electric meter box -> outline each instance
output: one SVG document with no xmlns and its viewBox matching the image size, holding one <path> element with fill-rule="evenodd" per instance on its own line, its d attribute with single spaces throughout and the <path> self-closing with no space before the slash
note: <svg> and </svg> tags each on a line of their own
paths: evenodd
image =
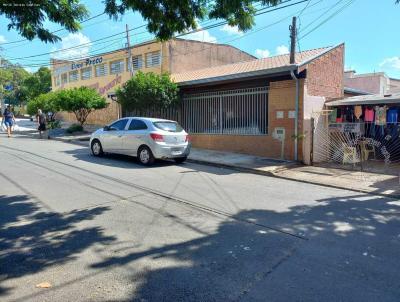
<svg viewBox="0 0 400 302">
<path fill-rule="evenodd" d="M 285 138 L 285 128 L 281 127 L 278 127 L 274 129 L 273 134 L 273 138 L 277 139 L 281 141 L 283 141 Z"/>
</svg>

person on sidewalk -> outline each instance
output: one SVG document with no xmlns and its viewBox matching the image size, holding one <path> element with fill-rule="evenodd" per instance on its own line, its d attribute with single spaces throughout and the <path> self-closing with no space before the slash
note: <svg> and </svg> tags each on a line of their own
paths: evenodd
<svg viewBox="0 0 400 302">
<path fill-rule="evenodd" d="M 12 128 L 15 122 L 15 118 L 10 105 L 8 105 L 3 113 L 2 122 L 2 126 L 3 124 L 6 126 L 8 137 L 11 137 L 12 133 Z"/>
<path fill-rule="evenodd" d="M 38 129 L 41 140 L 43 137 L 43 133 L 47 132 L 46 131 L 46 116 L 42 111 L 41 109 L 38 109 L 37 116 Z"/>
</svg>

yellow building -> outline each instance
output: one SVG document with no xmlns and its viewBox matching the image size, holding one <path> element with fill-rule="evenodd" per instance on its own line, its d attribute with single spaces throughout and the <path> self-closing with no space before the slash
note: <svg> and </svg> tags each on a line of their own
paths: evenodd
<svg viewBox="0 0 400 302">
<path fill-rule="evenodd" d="M 159 73 L 179 73 L 233 63 L 254 60 L 253 56 L 234 47 L 227 45 L 179 39 L 174 39 L 164 42 L 152 41 L 131 47 L 132 65 L 133 74 L 138 71 Z M 94 88 L 101 94 L 106 97 L 130 78 L 129 65 L 129 55 L 127 49 L 120 49 L 76 61 L 52 60 L 51 65 L 53 90 L 85 86 Z M 105 124 L 117 119 L 120 115 L 119 105 L 108 98 L 110 103 L 107 109 L 95 111 L 88 118 L 87 124 Z M 61 116 L 64 120 L 75 121 L 75 115 L 62 112 Z"/>
</svg>

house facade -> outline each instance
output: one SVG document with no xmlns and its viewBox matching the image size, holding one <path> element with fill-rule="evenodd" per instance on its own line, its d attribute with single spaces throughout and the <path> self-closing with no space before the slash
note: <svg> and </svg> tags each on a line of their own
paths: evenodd
<svg viewBox="0 0 400 302">
<path fill-rule="evenodd" d="M 312 130 L 311 119 L 323 112 L 325 103 L 331 100 L 343 97 L 344 44 L 336 46 L 305 51 L 296 54 L 295 63 L 290 64 L 288 55 L 284 55 L 222 66 L 215 68 L 209 68 L 182 73 L 172 74 L 172 78 L 179 84 L 183 100 L 182 119 L 181 123 L 189 131 L 194 147 L 236 152 L 269 157 L 303 161 L 308 164 L 311 159 Z"/>
<path fill-rule="evenodd" d="M 224 65 L 236 62 L 241 62 L 255 59 L 255 57 L 234 47 L 227 45 L 179 39 L 174 39 L 164 42 L 152 41 L 131 47 L 132 65 L 133 74 L 139 70 L 144 72 L 165 73 L 177 73 L 189 70 L 194 70 L 214 66 Z M 51 60 L 52 84 L 52 90 L 85 86 L 94 88 L 105 97 L 131 78 L 129 67 L 129 57 L 127 48 L 105 53 L 77 61 Z M 120 107 L 109 98 L 110 105 L 106 109 L 95 111 L 89 117 L 87 123 L 92 124 L 105 124 L 120 117 Z M 62 118 L 69 121 L 75 121 L 74 114 L 61 113 Z"/>
</svg>

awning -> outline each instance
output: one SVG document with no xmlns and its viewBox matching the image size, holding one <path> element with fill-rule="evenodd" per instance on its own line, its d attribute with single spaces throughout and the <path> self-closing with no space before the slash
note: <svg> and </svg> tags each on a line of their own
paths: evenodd
<svg viewBox="0 0 400 302">
<path fill-rule="evenodd" d="M 395 93 L 397 94 L 383 95 L 363 95 L 352 97 L 342 99 L 326 103 L 325 105 L 329 107 L 339 106 L 360 105 L 370 105 L 393 104 L 400 104 L 400 93 Z"/>
</svg>

